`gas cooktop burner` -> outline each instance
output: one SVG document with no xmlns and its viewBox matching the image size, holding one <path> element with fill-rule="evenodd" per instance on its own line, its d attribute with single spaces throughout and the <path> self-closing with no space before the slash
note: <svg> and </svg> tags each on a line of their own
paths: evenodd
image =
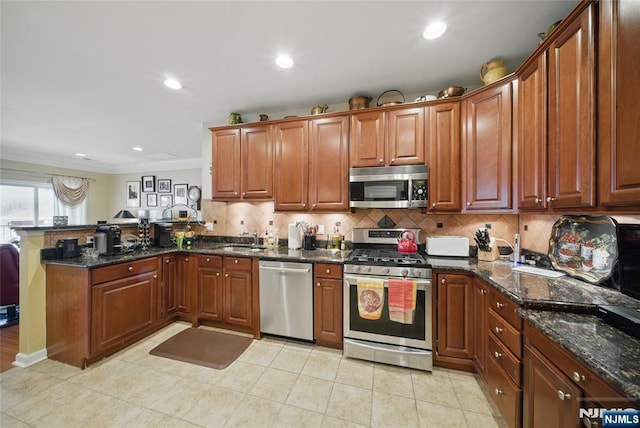
<svg viewBox="0 0 640 428">
<path fill-rule="evenodd" d="M 426 264 L 426 261 L 422 255 L 418 253 L 401 253 L 394 249 L 374 249 L 369 248 L 365 249 L 357 249 L 353 250 L 348 259 L 348 262 L 363 263 L 391 264 L 410 265 L 422 265 Z"/>
</svg>

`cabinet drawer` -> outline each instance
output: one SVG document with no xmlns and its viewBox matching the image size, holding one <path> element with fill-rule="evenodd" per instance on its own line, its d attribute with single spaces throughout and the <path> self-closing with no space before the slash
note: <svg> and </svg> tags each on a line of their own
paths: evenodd
<svg viewBox="0 0 640 428">
<path fill-rule="evenodd" d="M 198 257 L 198 267 L 203 268 L 222 268 L 222 256 L 200 255 Z"/>
<path fill-rule="evenodd" d="M 488 325 L 489 331 L 495 335 L 500 341 L 520 359 L 522 356 L 522 352 L 521 333 L 508 323 L 491 309 L 488 312 Z"/>
<path fill-rule="evenodd" d="M 522 319 L 517 313 L 518 305 L 507 297 L 497 292 L 493 291 L 492 290 L 490 298 L 490 308 L 492 309 L 520 332 L 522 328 Z"/>
<path fill-rule="evenodd" d="M 225 269 L 244 270 L 251 271 L 252 262 L 251 258 L 233 257 L 224 257 L 223 262 L 223 266 Z"/>
<path fill-rule="evenodd" d="M 315 263 L 315 274 L 317 277 L 330 278 L 341 279 L 343 275 L 342 270 L 342 265 L 335 264 Z"/>
<path fill-rule="evenodd" d="M 515 428 L 521 426 L 522 390 L 514 385 L 499 367 L 494 359 L 489 358 L 487 366 L 487 382 L 488 392 L 494 403 L 501 413 L 507 424 L 511 428 Z"/>
<path fill-rule="evenodd" d="M 157 270 L 157 258 L 147 258 L 149 259 L 138 260 L 129 262 L 125 262 L 115 265 L 93 269 L 91 275 L 92 284 L 97 284 L 147 272 L 151 272 Z"/>
<path fill-rule="evenodd" d="M 497 339 L 493 335 L 489 334 L 488 348 L 489 354 L 488 358 L 493 360 L 498 363 L 498 364 L 517 386 L 521 386 L 521 361 L 515 356 Z"/>
</svg>

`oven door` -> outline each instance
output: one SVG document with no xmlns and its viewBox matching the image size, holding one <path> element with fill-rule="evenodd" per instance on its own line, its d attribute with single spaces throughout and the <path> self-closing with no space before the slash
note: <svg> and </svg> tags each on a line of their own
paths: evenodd
<svg viewBox="0 0 640 428">
<path fill-rule="evenodd" d="M 417 279 L 417 289 L 415 315 L 412 324 L 405 324 L 393 321 L 389 318 L 388 301 L 388 278 L 369 275 L 362 278 L 381 278 L 384 283 L 384 305 L 380 318 L 375 320 L 367 319 L 360 317 L 358 309 L 357 276 L 351 275 L 344 275 L 343 301 L 344 305 L 344 338 L 358 339 L 380 343 L 430 350 L 432 349 L 432 292 L 430 279 Z"/>
</svg>

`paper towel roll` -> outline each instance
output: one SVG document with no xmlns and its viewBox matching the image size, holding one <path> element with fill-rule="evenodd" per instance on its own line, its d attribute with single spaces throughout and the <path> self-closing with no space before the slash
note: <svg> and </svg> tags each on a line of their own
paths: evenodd
<svg viewBox="0 0 640 428">
<path fill-rule="evenodd" d="M 300 249 L 302 246 L 301 232 L 299 228 L 294 224 L 288 224 L 288 249 Z"/>
</svg>

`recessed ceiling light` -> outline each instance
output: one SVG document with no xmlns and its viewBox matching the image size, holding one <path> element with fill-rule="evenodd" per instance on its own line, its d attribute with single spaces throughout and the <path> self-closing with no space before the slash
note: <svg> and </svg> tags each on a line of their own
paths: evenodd
<svg viewBox="0 0 640 428">
<path fill-rule="evenodd" d="M 423 37 L 426 39 L 434 39 L 440 37 L 446 31 L 447 27 L 446 23 L 439 21 L 435 21 L 427 26 L 423 33 Z"/>
<path fill-rule="evenodd" d="M 182 84 L 178 81 L 174 79 L 170 78 L 169 78 L 163 81 L 164 85 L 172 89 L 177 90 L 182 89 Z"/>
<path fill-rule="evenodd" d="M 84 157 L 87 155 L 83 153 L 75 153 L 75 156 L 80 157 Z"/>
<path fill-rule="evenodd" d="M 291 68 L 294 64 L 294 63 L 293 59 L 289 56 L 285 54 L 281 54 L 283 55 L 279 55 L 276 59 L 276 63 L 279 67 L 284 68 Z"/>
<path fill-rule="evenodd" d="M 140 152 L 144 150 L 140 147 L 133 147 L 132 150 Z"/>
</svg>

